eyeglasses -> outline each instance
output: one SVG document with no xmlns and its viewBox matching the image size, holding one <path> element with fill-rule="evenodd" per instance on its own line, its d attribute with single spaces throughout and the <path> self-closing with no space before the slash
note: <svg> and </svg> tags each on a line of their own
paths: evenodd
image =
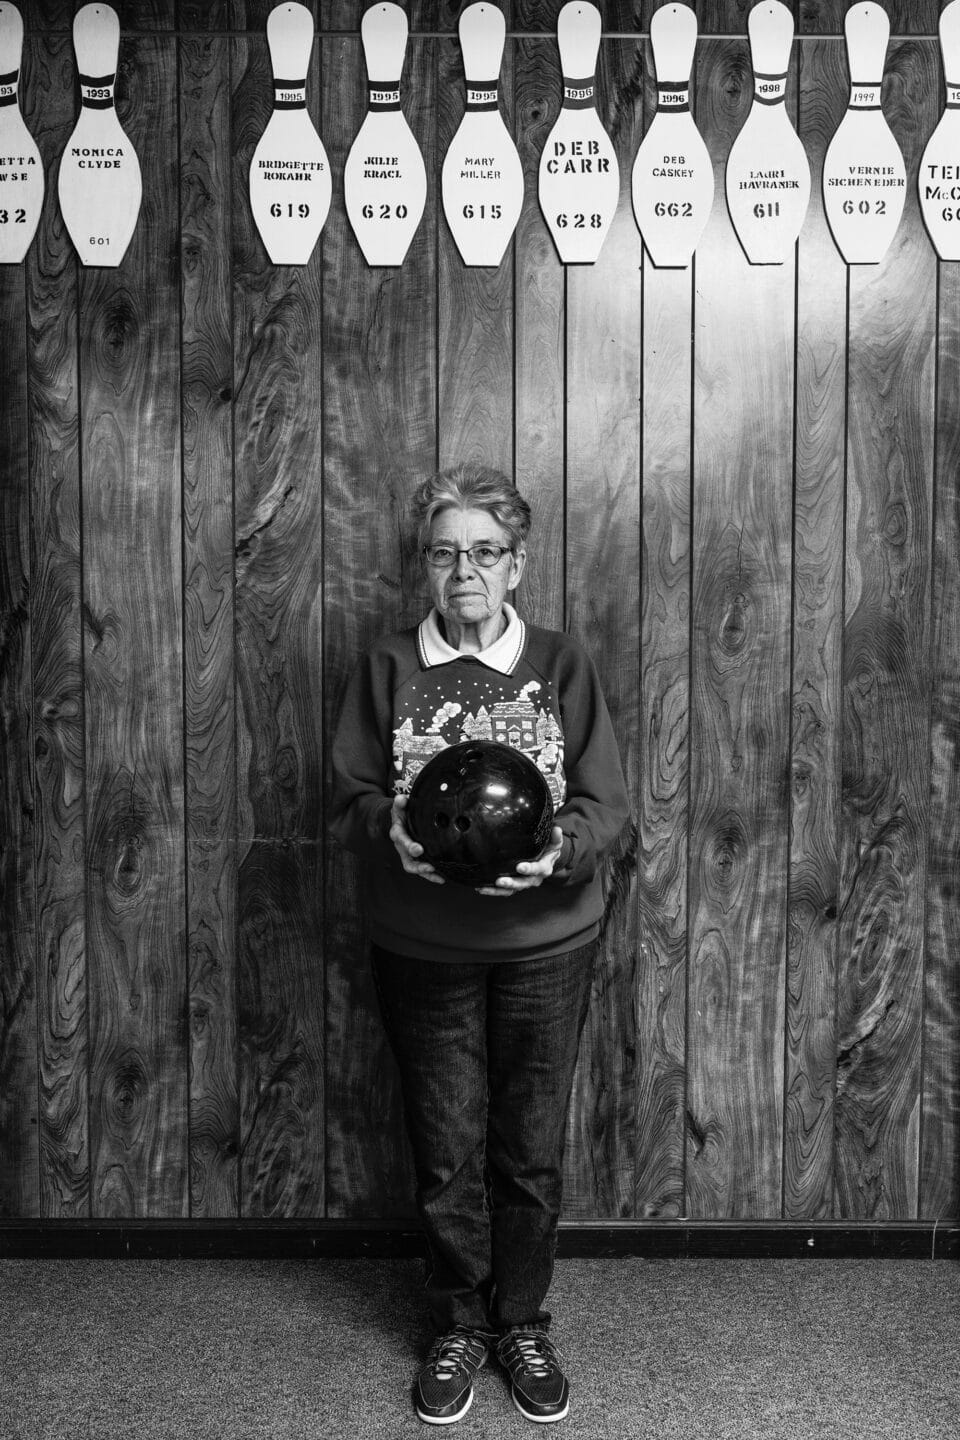
<svg viewBox="0 0 960 1440">
<path fill-rule="evenodd" d="M 425 546 L 423 551 L 428 563 L 435 568 L 445 569 L 455 565 L 460 554 L 466 554 L 471 564 L 483 568 L 491 568 L 499 562 L 504 554 L 511 552 L 511 547 L 482 542 L 463 549 L 457 548 L 444 543 Z"/>
</svg>

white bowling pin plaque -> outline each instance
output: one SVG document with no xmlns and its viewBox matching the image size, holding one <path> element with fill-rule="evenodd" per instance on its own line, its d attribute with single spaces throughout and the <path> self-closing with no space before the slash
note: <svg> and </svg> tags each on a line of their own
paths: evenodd
<svg viewBox="0 0 960 1440">
<path fill-rule="evenodd" d="M 468 266 L 498 266 L 519 219 L 523 198 L 523 172 L 517 150 L 500 114 L 498 100 L 499 73 L 505 38 L 505 19 L 499 8 L 493 3 L 473 3 L 464 10 L 458 23 L 466 82 L 467 108 L 443 160 L 441 183 L 444 213 L 462 258 Z"/>
<path fill-rule="evenodd" d="M 0 0 L 0 263 L 17 263 L 22 261 L 36 230 L 42 208 L 44 189 L 44 172 L 38 149 L 24 122 L 18 103 L 18 88 L 23 35 L 23 24 L 18 10 L 6 0 Z"/>
<path fill-rule="evenodd" d="M 60 162 L 57 191 L 65 224 L 83 265 L 116 268 L 120 263 L 135 229 L 142 199 L 142 183 L 139 161 L 131 143 L 120 124 L 113 101 L 121 30 L 116 12 L 108 4 L 98 3 L 84 5 L 74 18 L 73 36 L 81 95 L 80 115 Z"/>
<path fill-rule="evenodd" d="M 407 13 L 396 3 L 377 3 L 364 12 L 360 27 L 369 84 L 369 110 L 347 156 L 344 174 L 345 203 L 350 223 L 367 263 L 372 266 L 397 266 L 403 261 L 423 214 L 426 198 L 426 174 L 421 152 L 402 112 L 400 102 L 400 81 L 408 33 Z"/>
<path fill-rule="evenodd" d="M 305 6 L 295 2 L 277 5 L 268 15 L 266 29 L 273 76 L 273 111 L 250 162 L 249 189 L 252 214 L 270 260 L 275 264 L 304 265 L 309 261 L 328 214 L 332 188 L 327 154 L 306 109 L 306 84 L 314 36 L 313 16 Z"/>
<path fill-rule="evenodd" d="M 563 263 L 593 263 L 597 258 L 617 208 L 619 197 L 619 168 L 615 151 L 595 106 L 595 71 L 601 36 L 601 15 L 595 6 L 585 0 L 572 0 L 561 8 L 556 26 L 563 85 L 562 107 L 541 154 L 538 187 L 540 205 Z"/>
<path fill-rule="evenodd" d="M 939 17 L 939 33 L 946 90 L 946 108 L 927 144 L 921 161 L 918 180 L 921 209 L 931 240 L 941 261 L 960 260 L 960 0 L 950 0 Z"/>
<path fill-rule="evenodd" d="M 789 61 L 795 28 L 791 11 L 778 0 L 762 0 L 749 11 L 748 24 L 755 95 L 746 122 L 733 143 L 726 167 L 726 199 L 732 222 L 749 261 L 754 264 L 781 264 L 791 256 L 809 204 L 810 174 L 806 154 L 790 120 L 785 103 Z"/>
<path fill-rule="evenodd" d="M 824 209 L 837 247 L 847 264 L 877 264 L 886 252 L 898 227 L 906 197 L 906 180 L 903 156 L 881 110 L 882 77 L 890 27 L 887 14 L 879 4 L 869 1 L 855 5 L 846 13 L 844 25 L 851 86 L 848 107 L 826 151 L 823 172 Z"/>
<path fill-rule="evenodd" d="M 635 219 L 654 266 L 684 268 L 689 264 L 711 212 L 714 196 L 714 174 L 710 155 L 690 112 L 689 84 L 698 31 L 695 11 L 687 4 L 666 4 L 656 11 L 650 21 L 650 39 L 657 79 L 657 109 L 635 159 L 632 174 L 632 191 Z"/>
</svg>

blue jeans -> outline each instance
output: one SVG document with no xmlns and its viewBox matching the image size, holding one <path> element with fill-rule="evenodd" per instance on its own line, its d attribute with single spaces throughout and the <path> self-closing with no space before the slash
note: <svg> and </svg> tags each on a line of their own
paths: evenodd
<svg viewBox="0 0 960 1440">
<path fill-rule="evenodd" d="M 550 1315 L 541 1308 L 552 1278 L 562 1189 L 562 1164 L 567 1112 L 580 1037 L 587 1013 L 597 942 L 547 959 L 481 963 L 445 963 L 414 959 L 372 947 L 373 970 L 385 1028 L 398 1064 L 417 1181 L 417 1201 L 429 1248 L 427 1294 L 432 1320 L 439 1334 L 461 1325 L 491 1332 L 525 1324 L 549 1325 Z"/>
</svg>

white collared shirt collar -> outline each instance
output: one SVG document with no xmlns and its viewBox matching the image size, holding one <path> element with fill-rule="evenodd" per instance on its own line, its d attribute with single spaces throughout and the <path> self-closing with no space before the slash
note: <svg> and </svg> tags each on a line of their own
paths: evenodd
<svg viewBox="0 0 960 1440">
<path fill-rule="evenodd" d="M 523 653 L 525 641 L 525 625 L 511 605 L 505 602 L 502 608 L 508 623 L 502 635 L 491 645 L 482 651 L 467 657 L 449 645 L 441 632 L 438 611 L 433 608 L 418 628 L 418 652 L 422 666 L 429 668 L 465 658 L 473 659 L 504 675 L 512 675 Z"/>
</svg>

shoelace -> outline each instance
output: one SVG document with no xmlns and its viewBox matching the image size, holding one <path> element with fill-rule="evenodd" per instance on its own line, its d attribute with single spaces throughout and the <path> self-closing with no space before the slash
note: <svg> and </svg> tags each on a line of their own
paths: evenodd
<svg viewBox="0 0 960 1440">
<path fill-rule="evenodd" d="M 504 1347 L 504 1358 L 514 1358 L 508 1354 L 513 1351 L 519 1358 L 525 1372 L 534 1379 L 547 1379 L 552 1372 L 560 1368 L 557 1353 L 551 1342 L 542 1334 L 526 1334 L 521 1332 L 510 1334 Z"/>
<path fill-rule="evenodd" d="M 480 1362 L 484 1348 L 482 1342 L 475 1336 L 466 1332 L 456 1332 L 441 1338 L 435 1343 L 431 1355 L 431 1367 L 437 1380 L 442 1381 L 452 1380 L 468 1361 Z"/>
</svg>

